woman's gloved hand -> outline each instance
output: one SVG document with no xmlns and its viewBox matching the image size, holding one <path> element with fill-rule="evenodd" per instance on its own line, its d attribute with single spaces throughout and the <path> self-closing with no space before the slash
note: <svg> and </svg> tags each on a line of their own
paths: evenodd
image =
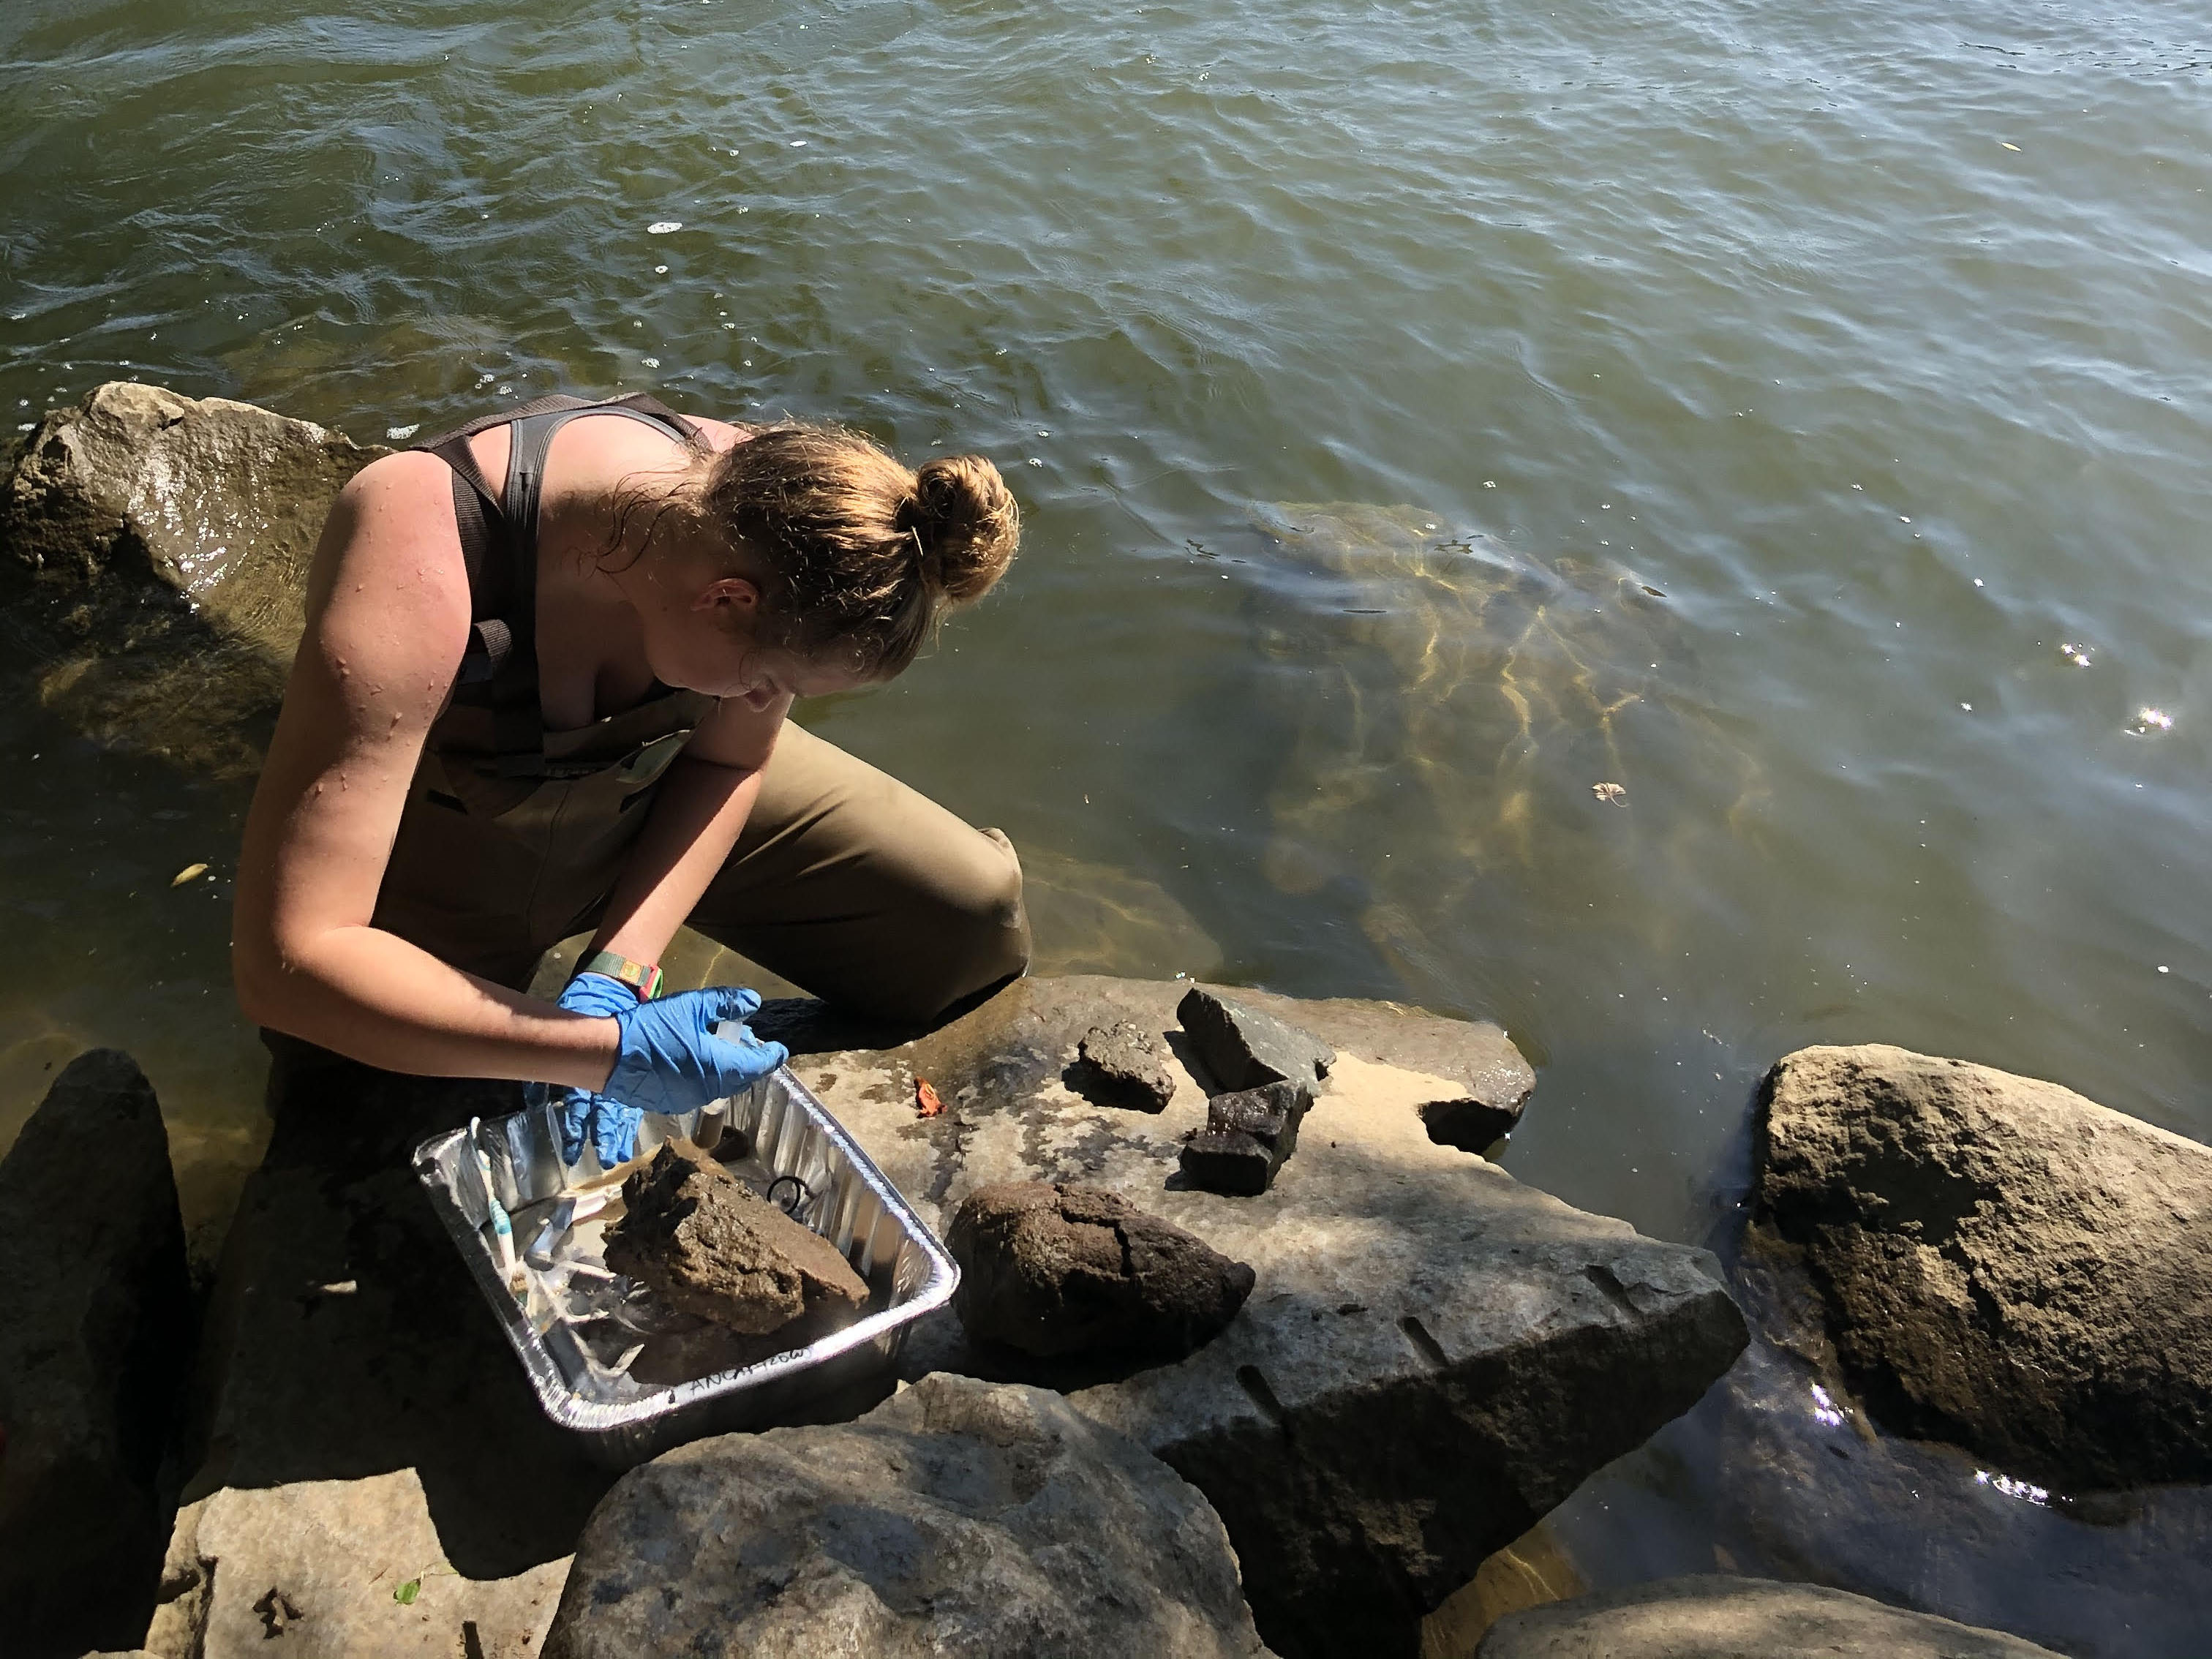
<svg viewBox="0 0 2212 1659">
<path fill-rule="evenodd" d="M 589 1133 L 603 1169 L 611 1170 L 635 1154 L 636 1133 L 642 1113 L 605 1095 L 566 1086 L 557 1091 L 563 1162 L 572 1167 L 580 1160 L 585 1136 Z M 635 988 L 610 975 L 586 972 L 573 977 L 558 998 L 558 1006 L 570 1012 L 600 1018 L 617 1017 L 638 1006 Z M 532 1085 L 526 1098 L 543 1098 L 544 1085 Z"/>
<path fill-rule="evenodd" d="M 725 986 L 665 996 L 615 1012 L 621 1031 L 618 1055 L 603 1091 L 629 1108 L 669 1115 L 684 1114 L 744 1090 L 787 1061 L 787 1051 L 781 1043 L 763 1041 L 741 1030 L 733 1041 L 716 1036 L 712 1028 L 720 1022 L 746 1020 L 760 1008 L 760 996 L 748 989 Z"/>
<path fill-rule="evenodd" d="M 736 988 L 716 988 L 640 1003 L 632 987 L 609 975 L 585 973 L 574 977 L 557 1000 L 560 1006 L 577 1013 L 617 1019 L 623 1035 L 614 1072 L 601 1093 L 567 1087 L 557 1091 L 564 1163 L 579 1163 L 587 1133 L 603 1169 L 611 1170 L 635 1156 L 637 1132 L 644 1110 L 678 1115 L 739 1091 L 787 1060 L 785 1047 L 742 1034 L 735 1042 L 717 1038 L 710 1028 L 719 1021 L 748 1018 L 761 1005 L 757 993 Z"/>
</svg>

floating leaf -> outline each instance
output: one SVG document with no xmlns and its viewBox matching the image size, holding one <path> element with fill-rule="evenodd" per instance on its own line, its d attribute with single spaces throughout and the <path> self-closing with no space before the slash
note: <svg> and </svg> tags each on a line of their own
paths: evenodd
<svg viewBox="0 0 2212 1659">
<path fill-rule="evenodd" d="M 1626 793 L 1624 787 L 1615 782 L 1597 782 L 1591 786 L 1594 797 L 1600 801 L 1613 805 L 1625 805 Z"/>
<path fill-rule="evenodd" d="M 209 866 L 204 862 L 197 862 L 185 866 L 173 878 L 172 887 L 179 886 L 201 876 L 208 871 Z"/>
<path fill-rule="evenodd" d="M 925 1079 L 917 1079 L 915 1085 L 916 1106 L 919 1116 L 925 1119 L 935 1117 L 942 1114 L 945 1109 L 943 1102 L 932 1085 Z"/>
<path fill-rule="evenodd" d="M 403 1606 L 412 1606 L 419 1596 L 422 1580 L 419 1577 L 409 1580 L 399 1585 L 393 1592 L 394 1601 Z"/>
</svg>

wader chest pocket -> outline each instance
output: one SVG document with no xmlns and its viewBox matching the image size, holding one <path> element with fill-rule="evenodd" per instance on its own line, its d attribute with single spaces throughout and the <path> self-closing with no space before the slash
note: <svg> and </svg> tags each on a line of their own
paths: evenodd
<svg viewBox="0 0 2212 1659">
<path fill-rule="evenodd" d="M 617 775 L 623 784 L 634 786 L 654 781 L 672 762 L 691 734 L 690 728 L 687 728 L 669 733 L 644 745 L 621 764 Z"/>
</svg>

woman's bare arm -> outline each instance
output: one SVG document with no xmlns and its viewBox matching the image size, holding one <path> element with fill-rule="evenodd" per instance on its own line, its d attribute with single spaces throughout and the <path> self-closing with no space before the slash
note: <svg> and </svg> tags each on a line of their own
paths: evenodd
<svg viewBox="0 0 2212 1659">
<path fill-rule="evenodd" d="M 676 930 L 698 902 L 733 849 L 761 788 L 761 776 L 792 700 L 782 696 L 759 712 L 735 701 L 726 701 L 699 728 L 659 785 L 644 828 L 630 849 L 598 932 L 586 954 L 604 949 L 640 962 L 657 962 Z"/>
<path fill-rule="evenodd" d="M 605 1083 L 617 1054 L 616 1022 L 576 1015 L 457 969 L 370 923 L 414 769 L 456 673 L 469 635 L 470 600 L 463 563 L 446 552 L 455 536 L 446 466 L 434 457 L 410 453 L 372 463 L 340 493 L 325 526 L 309 584 L 307 624 L 246 828 L 234 909 L 233 975 L 246 1017 L 371 1064 L 412 1073 L 534 1079 L 594 1089 Z"/>
</svg>

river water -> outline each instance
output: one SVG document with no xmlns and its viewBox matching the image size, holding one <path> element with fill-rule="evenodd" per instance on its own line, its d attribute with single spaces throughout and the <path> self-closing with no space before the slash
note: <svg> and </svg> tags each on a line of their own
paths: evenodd
<svg viewBox="0 0 2212 1659">
<path fill-rule="evenodd" d="M 915 455 L 969 447 L 995 456 L 1024 503 L 1025 549 L 1009 581 L 895 688 L 802 711 L 808 724 L 1015 839 L 1030 867 L 1043 966 L 1224 977 L 1297 993 L 1387 996 L 1503 1022 L 1542 1079 L 1505 1161 L 1522 1177 L 1667 1237 L 1706 1237 L 1742 1188 L 1747 1097 L 1774 1058 L 1808 1042 L 1885 1040 L 2049 1077 L 2179 1133 L 2211 1139 L 2212 899 L 2200 877 L 2212 746 L 2210 24 L 2199 4 L 1632 1 L 1016 6 L 965 0 L 435 5 L 16 0 L 0 15 L 0 406 L 12 428 L 112 377 L 250 399 L 379 441 L 549 391 L 636 389 L 735 418 L 836 415 Z M 223 949 L 240 789 L 101 754 L 21 706 L 0 713 L 0 903 L 15 943 L 0 970 L 0 1138 L 13 1133 L 54 1063 L 93 1041 L 131 1047 L 161 1091 L 198 1236 L 211 1242 L 259 1145 L 261 1052 L 229 1005 Z M 1694 1533 L 1701 1497 L 1675 1493 L 1644 1522 L 1646 1540 Z"/>
</svg>

